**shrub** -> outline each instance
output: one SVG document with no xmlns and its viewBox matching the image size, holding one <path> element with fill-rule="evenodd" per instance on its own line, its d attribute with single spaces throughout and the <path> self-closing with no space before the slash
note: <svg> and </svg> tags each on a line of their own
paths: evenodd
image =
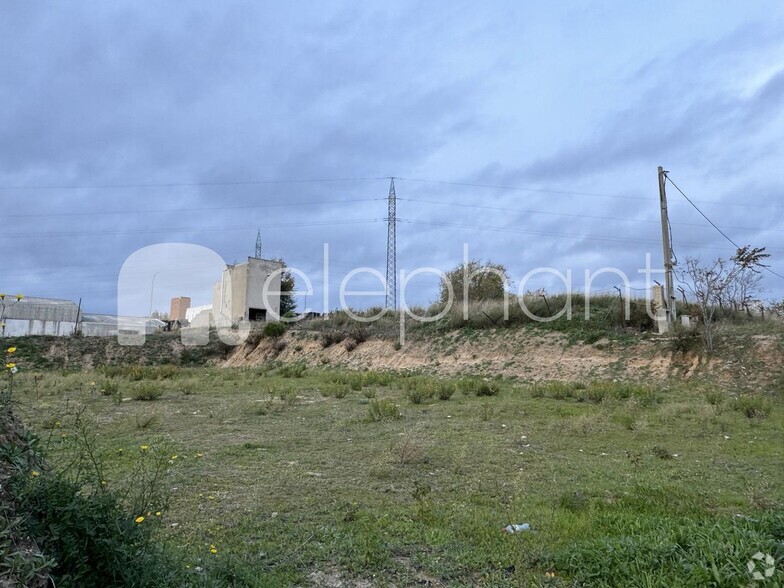
<svg viewBox="0 0 784 588">
<path fill-rule="evenodd" d="M 744 415 L 748 418 L 764 418 L 768 416 L 772 407 L 770 400 L 759 396 L 741 395 L 734 401 L 733 408 Z"/>
<path fill-rule="evenodd" d="M 173 582 L 177 567 L 167 560 L 165 553 L 153 539 L 154 521 L 138 524 L 134 522 L 134 514 L 125 512 L 112 493 L 98 491 L 85 495 L 78 485 L 52 475 L 45 474 L 33 479 L 18 477 L 12 482 L 19 510 L 25 513 L 24 523 L 26 534 L 35 539 L 42 551 L 57 561 L 52 574 L 59 584 L 74 586 L 149 586 L 168 585 Z"/>
<path fill-rule="evenodd" d="M 375 398 L 376 396 L 376 390 L 371 388 L 366 388 L 368 389 L 364 389 L 362 393 L 365 398 L 370 399 Z"/>
<path fill-rule="evenodd" d="M 448 400 L 452 397 L 455 392 L 456 388 L 455 384 L 452 382 L 440 382 L 438 386 L 438 398 L 444 401 Z"/>
<path fill-rule="evenodd" d="M 368 420 L 374 422 L 393 420 L 397 420 L 402 418 L 399 406 L 389 400 L 383 399 L 378 400 L 374 399 L 368 404 Z"/>
<path fill-rule="evenodd" d="M 105 396 L 111 396 L 117 394 L 119 390 L 119 386 L 117 381 L 113 380 L 106 380 L 100 383 L 99 389 L 101 394 Z"/>
<path fill-rule="evenodd" d="M 332 392 L 332 396 L 338 399 L 342 399 L 348 395 L 349 389 L 343 386 L 335 386 Z"/>
<path fill-rule="evenodd" d="M 150 383 L 144 383 L 137 386 L 134 390 L 133 399 L 140 401 L 152 401 L 161 397 L 163 393 L 162 389 Z"/>
<path fill-rule="evenodd" d="M 357 340 L 352 337 L 348 337 L 343 341 L 343 345 L 346 350 L 346 351 L 350 352 L 354 350 L 358 345 L 358 344 Z"/>
<path fill-rule="evenodd" d="M 265 337 L 276 338 L 283 336 L 286 332 L 286 328 L 284 324 L 279 322 L 270 322 L 265 325 L 262 332 Z"/>
<path fill-rule="evenodd" d="M 336 383 L 332 383 L 324 386 L 320 388 L 321 395 L 325 397 L 332 397 L 337 399 L 341 399 L 346 397 L 350 390 L 348 386 L 344 384 Z"/>
<path fill-rule="evenodd" d="M 715 406 L 719 406 L 724 402 L 725 398 L 725 393 L 720 390 L 711 390 L 705 393 L 705 398 L 708 403 Z"/>
<path fill-rule="evenodd" d="M 500 385 L 498 382 L 481 380 L 477 387 L 475 391 L 476 396 L 495 396 L 499 394 L 500 390 Z"/>
<path fill-rule="evenodd" d="M 407 394 L 409 401 L 413 404 L 420 404 L 428 398 L 427 394 L 423 390 L 419 389 L 411 389 Z"/>
<path fill-rule="evenodd" d="M 329 330 L 331 331 L 326 331 L 321 334 L 321 344 L 324 349 L 340 342 L 345 338 L 345 334 L 343 332 L 336 330 Z"/>
<path fill-rule="evenodd" d="M 279 371 L 279 375 L 285 378 L 302 378 L 306 370 L 306 366 L 304 362 L 296 362 L 298 363 L 289 364 L 281 367 Z"/>
</svg>

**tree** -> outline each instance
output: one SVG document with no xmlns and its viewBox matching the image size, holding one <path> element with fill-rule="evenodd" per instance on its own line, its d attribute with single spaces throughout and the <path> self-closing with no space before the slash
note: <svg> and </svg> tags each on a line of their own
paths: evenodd
<svg viewBox="0 0 784 588">
<path fill-rule="evenodd" d="M 703 335 L 706 351 L 710 353 L 714 350 L 714 316 L 717 308 L 726 306 L 733 308 L 748 307 L 752 295 L 759 282 L 757 278 L 761 268 L 768 267 L 762 262 L 769 257 L 764 248 L 754 248 L 746 246 L 738 249 L 733 257 L 729 261 L 719 258 L 712 262 L 711 266 L 701 266 L 698 258 L 687 258 L 685 271 L 686 283 L 698 306 L 703 318 Z"/>
<path fill-rule="evenodd" d="M 293 292 L 295 288 L 295 280 L 289 271 L 285 269 L 286 265 L 283 259 L 277 260 L 283 265 L 284 271 L 281 272 L 281 282 L 280 289 L 281 293 L 280 300 L 280 316 L 285 317 L 288 313 L 292 313 L 296 308 L 296 302 L 293 295 Z"/>
<path fill-rule="evenodd" d="M 503 300 L 506 294 L 507 287 L 510 282 L 506 268 L 501 264 L 495 264 L 489 261 L 484 264 L 476 260 L 472 260 L 467 263 L 459 265 L 445 274 L 441 281 L 439 299 L 442 304 L 449 302 L 449 284 L 455 300 L 462 300 L 468 302 L 491 300 Z"/>
</svg>

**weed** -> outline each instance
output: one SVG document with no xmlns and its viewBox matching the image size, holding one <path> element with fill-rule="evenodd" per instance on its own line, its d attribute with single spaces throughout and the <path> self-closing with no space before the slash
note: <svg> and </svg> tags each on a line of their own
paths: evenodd
<svg viewBox="0 0 784 588">
<path fill-rule="evenodd" d="M 146 413 L 142 414 L 137 414 L 135 418 L 136 428 L 140 430 L 144 430 L 152 427 L 156 425 L 160 422 L 160 418 L 157 414 L 153 413 Z"/>
<path fill-rule="evenodd" d="M 481 380 L 475 389 L 476 396 L 495 396 L 499 394 L 501 388 L 500 384 L 496 381 L 489 381 Z"/>
<path fill-rule="evenodd" d="M 673 459 L 673 455 L 671 451 L 665 447 L 658 446 L 654 446 L 651 451 L 654 456 L 660 459 L 665 460 Z"/>
<path fill-rule="evenodd" d="M 385 399 L 373 399 L 368 405 L 368 420 L 374 422 L 392 420 L 397 420 L 402 418 L 400 407 L 392 401 Z"/>
<path fill-rule="evenodd" d="M 586 511 L 590 503 L 588 498 L 582 493 L 578 491 L 569 491 L 561 494 L 558 501 L 559 507 L 574 512 Z"/>
<path fill-rule="evenodd" d="M 345 398 L 349 392 L 349 388 L 339 385 L 333 387 L 331 394 L 334 398 L 339 399 Z"/>
<path fill-rule="evenodd" d="M 770 413 L 772 406 L 772 402 L 768 399 L 760 396 L 744 395 L 740 395 L 733 401 L 733 409 L 743 414 L 748 418 L 753 419 L 759 419 L 766 418 Z"/>
<path fill-rule="evenodd" d="M 156 400 L 162 396 L 163 390 L 159 387 L 151 383 L 143 383 L 135 386 L 133 393 L 133 399 L 140 401 L 152 401 Z"/>
<path fill-rule="evenodd" d="M 712 389 L 705 393 L 705 398 L 708 403 L 714 406 L 722 405 L 727 395 L 722 391 L 717 389 Z"/>
<path fill-rule="evenodd" d="M 420 404 L 429 398 L 427 392 L 420 388 L 418 389 L 412 389 L 407 393 L 407 397 L 412 404 Z"/>
<path fill-rule="evenodd" d="M 376 390 L 372 388 L 365 388 L 362 393 L 364 397 L 368 399 L 372 399 L 376 397 Z"/>
<path fill-rule="evenodd" d="M 306 364 L 303 362 L 297 362 L 295 363 L 285 365 L 278 370 L 279 375 L 285 378 L 302 378 L 306 371 Z M 274 324 L 279 324 L 277 323 L 271 323 Z"/>
<path fill-rule="evenodd" d="M 439 399 L 445 401 L 450 399 L 454 394 L 456 390 L 456 385 L 452 382 L 445 382 L 443 381 L 438 384 L 438 390 L 437 394 Z"/>
<path fill-rule="evenodd" d="M 394 461 L 404 465 L 418 463 L 427 463 L 428 459 L 426 446 L 418 436 L 412 435 L 407 435 L 400 443 L 393 446 L 391 451 Z"/>
<path fill-rule="evenodd" d="M 117 381 L 109 379 L 102 382 L 99 386 L 99 390 L 102 395 L 107 396 L 112 396 L 118 393 L 119 389 L 119 385 Z"/>
</svg>

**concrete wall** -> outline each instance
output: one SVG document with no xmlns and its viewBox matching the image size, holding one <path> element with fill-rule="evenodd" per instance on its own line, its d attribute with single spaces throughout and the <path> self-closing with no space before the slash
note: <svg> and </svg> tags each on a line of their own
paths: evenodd
<svg viewBox="0 0 784 588">
<path fill-rule="evenodd" d="M 247 293 L 246 314 L 247 319 L 247 308 L 267 309 L 267 320 L 279 320 L 280 298 L 279 294 L 281 281 L 279 273 L 271 280 L 267 288 L 268 293 L 266 298 L 269 305 L 265 304 L 264 297 L 264 290 L 265 282 L 270 274 L 282 267 L 281 262 L 253 258 L 249 258 L 248 263 L 247 282 L 246 289 Z"/>
<path fill-rule="evenodd" d="M 213 294 L 213 313 L 233 322 L 245 321 L 249 319 L 249 308 L 267 310 L 267 320 L 279 320 L 280 297 L 277 293 L 280 289 L 280 276 L 276 275 L 270 282 L 268 289 L 267 301 L 269 305 L 265 304 L 264 295 L 264 288 L 267 278 L 275 271 L 283 267 L 280 262 L 249 257 L 247 263 L 229 266 L 224 270 L 221 282 L 216 283 Z"/>
</svg>

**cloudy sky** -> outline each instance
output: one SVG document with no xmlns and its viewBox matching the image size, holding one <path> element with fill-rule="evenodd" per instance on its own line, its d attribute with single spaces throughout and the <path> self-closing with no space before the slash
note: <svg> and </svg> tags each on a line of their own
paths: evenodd
<svg viewBox="0 0 784 588">
<path fill-rule="evenodd" d="M 2 209 L 0 291 L 78 300 L 91 312 L 116 312 L 118 279 L 124 262 L 141 248 L 160 243 L 186 243 L 210 248 L 230 264 L 253 255 L 257 229 L 262 231 L 264 257 L 281 257 L 310 276 L 315 290 L 306 303 L 314 311 L 324 307 L 322 264 L 325 242 L 329 247 L 329 307 L 337 307 L 339 282 L 353 267 L 369 266 L 385 272 L 388 178 L 394 175 L 398 204 L 398 268 L 410 272 L 420 267 L 449 269 L 460 263 L 466 243 L 471 257 L 505 264 L 516 283 L 537 266 L 574 271 L 574 288 L 582 287 L 584 269 L 618 267 L 641 287 L 646 252 L 662 265 L 656 167 L 662 165 L 688 197 L 736 243 L 768 247 L 772 270 L 784 275 L 784 142 L 784 5 L 781 1 L 737 2 L 459 2 L 184 2 L 39 3 L 4 1 L 0 29 L 0 190 Z M 191 295 L 195 304 L 208 303 L 214 268 L 194 281 L 196 261 L 160 253 L 136 271 L 140 316 L 147 313 L 151 293 L 154 308 L 167 310 L 170 296 Z M 735 248 L 668 184 L 675 253 L 679 261 L 732 256 Z M 436 298 L 436 277 L 422 274 L 408 283 L 406 302 L 420 305 Z M 784 278 L 765 272 L 766 298 L 784 297 Z M 539 274 L 525 286 L 564 290 L 551 275 Z M 379 287 L 367 275 L 350 283 L 352 289 Z M 607 275 L 594 286 L 610 289 L 620 278 Z M 353 301 L 363 307 L 379 298 Z"/>
</svg>

